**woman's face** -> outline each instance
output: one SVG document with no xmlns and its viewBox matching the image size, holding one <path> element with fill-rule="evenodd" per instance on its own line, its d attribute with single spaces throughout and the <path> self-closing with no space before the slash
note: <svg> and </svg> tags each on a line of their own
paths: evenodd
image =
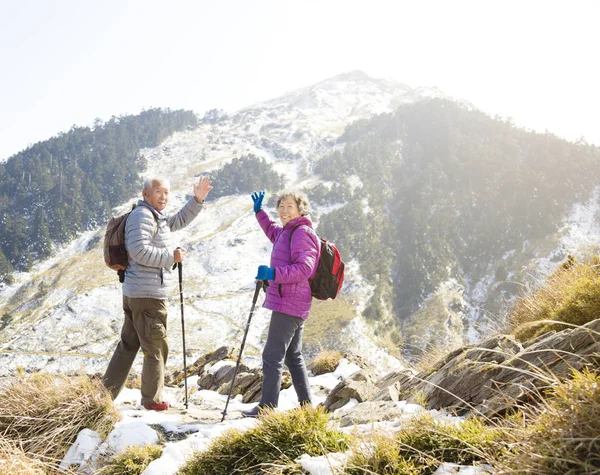
<svg viewBox="0 0 600 475">
<path fill-rule="evenodd" d="M 278 215 L 281 221 L 284 226 L 289 222 L 294 219 L 300 216 L 299 209 L 295 199 L 293 196 L 286 196 L 280 203 L 278 209 Z"/>
</svg>

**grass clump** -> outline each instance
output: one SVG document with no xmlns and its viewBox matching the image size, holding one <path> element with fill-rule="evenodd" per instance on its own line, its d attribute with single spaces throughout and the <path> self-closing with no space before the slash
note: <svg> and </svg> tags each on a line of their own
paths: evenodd
<svg viewBox="0 0 600 475">
<path fill-rule="evenodd" d="M 310 366 L 311 371 L 315 375 L 319 375 L 334 372 L 338 365 L 340 360 L 344 357 L 342 353 L 336 350 L 327 350 L 318 354 L 312 362 Z"/>
<path fill-rule="evenodd" d="M 376 473 L 382 475 L 396 475 L 431 474 L 435 472 L 441 463 L 453 463 L 461 465 L 472 465 L 478 463 L 485 463 L 502 449 L 506 433 L 500 429 L 488 426 L 478 418 L 470 418 L 460 424 L 434 419 L 429 413 L 412 420 L 408 426 L 393 436 L 376 436 L 370 444 L 362 444 L 349 459 L 347 473 L 352 475 Z"/>
<path fill-rule="evenodd" d="M 525 420 L 529 420 L 528 424 L 514 427 L 515 434 L 518 438 L 516 443 L 512 445 L 511 451 L 504 453 L 496 467 L 500 473 L 542 473 L 550 475 L 579 474 L 600 474 L 600 375 L 594 371 L 573 371 L 573 378 L 556 384 L 540 407 L 530 407 L 525 410 Z"/>
<path fill-rule="evenodd" d="M 15 445 L 10 441 L 0 436 L 0 473 L 5 474 L 41 475 L 45 475 L 49 469 L 48 465 L 40 461 L 30 457 L 19 447 Z"/>
<path fill-rule="evenodd" d="M 98 471 L 95 475 L 140 475 L 147 467 L 151 462 L 159 458 L 162 454 L 163 448 L 157 445 L 148 445 L 146 446 L 130 446 L 122 453 L 113 458 Z"/>
<path fill-rule="evenodd" d="M 568 326 L 583 325 L 598 318 L 600 314 L 600 262 L 597 257 L 591 262 L 577 263 L 571 257 L 567 262 L 558 268 L 545 282 L 541 287 L 534 292 L 524 297 L 517 302 L 509 319 L 510 331 L 521 341 L 532 339 L 551 330 L 561 330 Z M 562 326 L 561 322 L 568 324 Z"/>
<path fill-rule="evenodd" d="M 258 424 L 246 432 L 231 430 L 214 440 L 207 451 L 196 454 L 178 473 L 182 475 L 218 475 L 236 473 L 269 474 L 303 474 L 302 468 L 293 461 L 304 453 L 314 456 L 347 450 L 349 437 L 329 426 L 329 415 L 321 408 L 298 408 L 287 412 L 267 411 L 262 415 Z"/>
<path fill-rule="evenodd" d="M 30 456 L 46 461 L 60 461 L 74 441 L 81 430 L 87 428 L 94 430 L 103 435 L 107 435 L 121 415 L 114 408 L 110 395 L 99 381 L 85 376 L 68 377 L 40 373 L 29 376 L 23 375 L 6 381 L 0 389 L 0 433 L 15 445 L 20 447 Z"/>
<path fill-rule="evenodd" d="M 399 449 L 397 441 L 394 437 L 388 436 L 381 434 L 374 434 L 368 442 L 362 441 L 356 447 L 348 461 L 344 473 L 351 475 L 369 475 L 373 474 L 386 475 L 419 475 L 421 472 L 416 464 L 399 456 Z"/>
</svg>

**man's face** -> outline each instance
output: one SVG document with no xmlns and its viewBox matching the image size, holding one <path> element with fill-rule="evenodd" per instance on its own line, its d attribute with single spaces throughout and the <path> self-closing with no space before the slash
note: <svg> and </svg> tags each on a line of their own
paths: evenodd
<svg viewBox="0 0 600 475">
<path fill-rule="evenodd" d="M 157 181 L 152 181 L 152 187 L 149 189 L 144 188 L 142 192 L 143 197 L 145 201 L 158 211 L 161 212 L 165 209 L 168 203 L 169 199 L 169 193 L 170 191 L 168 183 L 161 182 Z"/>
</svg>

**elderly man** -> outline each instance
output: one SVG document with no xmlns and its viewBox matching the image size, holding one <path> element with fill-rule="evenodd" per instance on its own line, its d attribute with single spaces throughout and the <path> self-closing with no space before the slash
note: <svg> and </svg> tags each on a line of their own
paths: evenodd
<svg viewBox="0 0 600 475">
<path fill-rule="evenodd" d="M 103 377 L 103 383 L 115 399 L 123 387 L 140 346 L 144 355 L 141 388 L 141 403 L 146 409 L 160 411 L 168 408 L 168 403 L 162 400 L 165 366 L 168 353 L 166 300 L 172 289 L 175 279 L 172 273 L 172 264 L 184 261 L 187 251 L 172 244 L 171 232 L 179 230 L 191 223 L 203 208 L 204 201 L 212 187 L 209 177 L 200 177 L 198 183 L 194 185 L 194 195 L 175 216 L 163 213 L 169 201 L 170 186 L 167 180 L 160 178 L 146 179 L 142 193 L 143 200 L 139 200 L 136 207 L 127 218 L 125 229 L 125 244 L 129 258 L 123 285 L 123 306 L 125 317 L 120 340 Z"/>
</svg>

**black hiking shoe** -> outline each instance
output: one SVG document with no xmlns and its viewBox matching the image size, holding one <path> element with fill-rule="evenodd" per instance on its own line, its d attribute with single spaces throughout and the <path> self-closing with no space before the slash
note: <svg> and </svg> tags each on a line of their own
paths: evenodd
<svg viewBox="0 0 600 475">
<path fill-rule="evenodd" d="M 248 418 L 257 418 L 264 408 L 263 406 L 258 405 L 253 408 L 249 410 L 245 411 L 242 411 L 242 416 Z"/>
</svg>

